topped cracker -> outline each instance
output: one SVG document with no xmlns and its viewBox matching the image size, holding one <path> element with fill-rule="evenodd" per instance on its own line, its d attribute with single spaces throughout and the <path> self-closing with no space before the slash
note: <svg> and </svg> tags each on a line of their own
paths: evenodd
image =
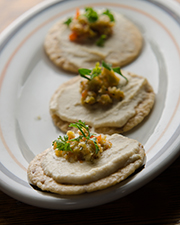
<svg viewBox="0 0 180 225">
<path fill-rule="evenodd" d="M 67 24 L 67 18 L 60 21 L 53 25 L 53 26 L 49 31 L 45 38 L 44 45 L 45 51 L 49 57 L 52 62 L 57 66 L 65 70 L 73 72 L 78 74 L 78 69 L 82 67 L 82 64 L 86 68 L 90 68 L 94 66 L 95 62 L 103 60 L 110 63 L 114 66 L 123 66 L 128 64 L 131 62 L 139 55 L 143 45 L 143 39 L 141 34 L 138 28 L 130 21 L 123 16 L 117 13 L 113 12 L 114 21 L 109 20 L 109 22 L 112 26 L 108 34 L 104 34 L 106 35 L 105 41 L 102 46 L 97 45 L 97 40 L 95 34 L 95 41 L 83 41 L 77 41 L 71 38 L 72 32 L 71 28 Z M 77 18 L 82 18 L 83 10 Z M 80 27 L 74 25 L 76 28 L 73 32 L 77 31 L 77 27 Z M 78 36 L 82 37 L 80 38 L 84 37 L 84 33 Z M 103 14 L 103 17 L 109 18 L 108 16 Z M 103 39 L 102 33 L 99 38 Z M 103 19 L 102 21 L 107 21 Z"/>
</svg>

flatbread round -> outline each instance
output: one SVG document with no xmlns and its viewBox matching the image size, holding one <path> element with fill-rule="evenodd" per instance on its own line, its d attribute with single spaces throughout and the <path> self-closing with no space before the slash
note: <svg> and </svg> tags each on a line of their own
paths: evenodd
<svg viewBox="0 0 180 225">
<path fill-rule="evenodd" d="M 129 176 L 134 173 L 137 169 L 143 165 L 145 154 L 144 150 L 141 144 L 139 143 L 138 147 L 136 150 L 136 155 L 133 160 L 127 161 L 126 165 L 110 175 L 107 176 L 103 178 L 93 182 L 85 184 L 67 184 L 59 183 L 50 176 L 46 175 L 42 167 L 42 162 L 48 153 L 51 149 L 51 148 L 46 150 L 40 154 L 35 157 L 30 163 L 27 171 L 30 184 L 31 184 L 38 187 L 39 188 L 44 191 L 48 191 L 62 195 L 76 195 L 81 194 L 87 192 L 91 192 L 101 190 L 107 188 L 116 184 L 124 180 Z"/>
<path fill-rule="evenodd" d="M 97 61 L 101 62 L 103 60 L 107 62 L 112 64 L 113 67 L 119 66 L 121 67 L 130 63 L 139 55 L 143 45 L 143 39 L 141 34 L 137 27 L 130 21 L 123 16 L 117 13 L 113 13 L 115 17 L 115 25 L 113 28 L 113 34 L 105 41 L 105 45 L 102 47 L 97 46 L 96 43 L 90 44 L 81 44 L 73 42 L 69 40 L 69 36 L 71 32 L 68 26 L 63 22 L 66 20 L 62 20 L 56 23 L 49 31 L 45 38 L 44 45 L 45 51 L 49 57 L 50 60 L 57 66 L 65 70 L 73 72 L 78 74 L 78 69 L 83 67 L 88 68 L 94 67 L 94 65 Z"/>
<path fill-rule="evenodd" d="M 95 132 L 100 133 L 110 134 L 117 133 L 122 133 L 126 132 L 130 130 L 142 121 L 149 113 L 152 108 L 154 103 L 155 95 L 153 90 L 147 79 L 137 75 L 127 72 L 123 71 L 124 75 L 128 77 L 129 81 L 127 85 L 121 87 L 121 89 L 124 93 L 125 97 L 122 101 L 111 105 L 109 108 L 104 108 L 98 105 L 94 106 L 86 107 L 81 104 L 81 95 L 79 91 L 79 84 L 82 78 L 78 76 L 61 85 L 56 91 L 52 97 L 50 103 L 50 113 L 55 125 L 65 133 L 69 129 L 69 124 L 76 121 L 81 120 L 90 126 L 93 127 Z M 134 97 L 133 95 L 132 82 L 134 86 Z M 60 101 L 63 97 L 64 101 Z M 138 80 L 141 82 L 138 85 Z"/>
</svg>

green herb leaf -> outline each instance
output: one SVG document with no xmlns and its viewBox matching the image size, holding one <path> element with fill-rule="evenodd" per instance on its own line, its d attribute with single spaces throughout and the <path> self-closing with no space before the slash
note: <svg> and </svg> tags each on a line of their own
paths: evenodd
<svg viewBox="0 0 180 225">
<path fill-rule="evenodd" d="M 100 68 L 99 63 L 96 63 L 95 69 L 94 67 L 92 70 L 91 70 L 83 68 L 80 68 L 78 71 L 81 77 L 85 78 L 89 80 L 91 80 L 97 76 L 101 74 L 101 66 Z"/>
<path fill-rule="evenodd" d="M 113 14 L 110 12 L 111 11 L 107 9 L 106 11 L 101 14 L 103 14 L 107 15 L 110 19 L 111 22 L 115 21 Z"/>
<path fill-rule="evenodd" d="M 99 150 L 100 150 L 98 145 L 97 144 L 97 138 L 93 137 L 94 138 L 90 138 L 94 143 L 96 150 L 96 152 L 94 153 L 98 154 Z"/>
<path fill-rule="evenodd" d="M 111 64 L 107 63 L 106 64 L 103 60 L 102 62 L 102 66 L 110 71 L 112 70 Z"/>
<path fill-rule="evenodd" d="M 66 134 L 65 136 L 61 137 L 63 136 L 59 136 L 57 140 L 53 141 L 53 146 L 56 142 L 56 147 L 57 145 L 56 149 L 63 151 L 72 151 L 72 149 L 70 147 L 70 143 L 66 142 L 68 141 L 68 137 Z"/>
<path fill-rule="evenodd" d="M 69 18 L 63 23 L 66 24 L 68 27 L 69 25 L 72 21 L 72 17 Z"/>
<path fill-rule="evenodd" d="M 82 140 L 83 136 L 81 135 L 80 135 L 77 137 L 69 140 L 69 143 L 71 141 L 75 141 L 79 142 L 81 138 Z"/>
<path fill-rule="evenodd" d="M 80 119 L 78 122 L 72 123 L 68 126 L 70 127 L 74 127 L 80 130 L 82 134 L 83 135 L 80 135 L 76 138 L 68 140 L 68 136 L 66 135 L 62 137 L 63 136 L 59 136 L 57 140 L 53 141 L 52 145 L 54 145 L 56 142 L 56 149 L 63 151 L 72 151 L 71 147 L 70 146 L 70 142 L 75 141 L 80 141 L 80 139 L 85 138 L 88 140 L 92 140 L 94 143 L 96 150 L 96 155 L 99 151 L 99 147 L 97 143 L 97 139 L 95 136 L 94 138 L 94 134 L 93 134 L 90 133 L 88 125 L 87 125 L 83 122 Z M 83 128 L 85 128 L 88 134 L 87 136 L 83 130 Z M 92 134 L 93 136 L 92 138 L 91 139 Z"/>
<path fill-rule="evenodd" d="M 81 77 L 83 77 L 89 80 L 91 80 L 91 73 L 90 75 L 91 71 L 91 70 L 84 68 L 80 68 L 78 71 Z M 88 76 L 89 76 L 89 77 L 88 78 Z"/>
<path fill-rule="evenodd" d="M 97 76 L 101 74 L 101 66 L 100 68 L 99 63 L 96 63 L 96 65 L 92 70 L 91 79 L 92 79 Z"/>
<path fill-rule="evenodd" d="M 107 35 L 103 34 L 104 35 L 101 35 L 99 39 L 96 41 L 96 45 L 100 47 L 103 47 L 104 45 L 105 40 L 107 39 Z"/>
<path fill-rule="evenodd" d="M 90 23 L 96 22 L 98 18 L 98 16 L 97 12 L 92 9 L 94 8 L 88 7 L 86 8 L 85 9 L 86 13 L 84 14 L 87 18 Z"/>
<path fill-rule="evenodd" d="M 128 80 L 122 73 L 120 67 L 112 68 L 111 64 L 105 63 L 103 60 L 102 62 L 102 66 L 110 71 L 112 70 L 122 76 L 126 81 L 127 83 L 128 81 Z"/>
<path fill-rule="evenodd" d="M 121 75 L 126 81 L 127 83 L 128 81 L 128 80 L 122 73 L 120 69 L 120 67 L 115 67 L 117 68 L 113 68 L 113 71 Z"/>
<path fill-rule="evenodd" d="M 79 69 L 80 76 L 85 78 L 89 80 L 89 81 L 91 80 L 95 77 L 100 75 L 101 73 L 101 66 L 100 68 L 99 63 L 97 63 L 94 69 L 93 67 L 93 70 L 91 70 L 83 68 Z M 120 67 L 112 68 L 112 65 L 103 61 L 102 62 L 102 66 L 108 70 L 110 71 L 112 70 L 116 73 L 117 73 L 123 77 L 126 81 L 128 84 L 128 80 L 122 73 Z"/>
<path fill-rule="evenodd" d="M 99 75 L 100 75 L 101 71 L 100 73 L 98 72 L 93 72 L 91 75 L 91 80 Z"/>
<path fill-rule="evenodd" d="M 90 133 L 88 125 L 87 125 L 83 122 L 80 120 L 78 122 L 72 123 L 68 126 L 73 127 L 74 127 L 79 129 L 83 135 L 83 137 L 84 137 L 88 140 L 92 140 L 94 143 L 96 150 L 96 154 L 98 153 L 100 149 L 99 148 L 98 144 L 97 143 L 97 139 L 95 136 L 94 138 L 94 134 L 93 134 Z M 88 133 L 87 137 L 86 135 L 83 131 L 82 129 L 85 128 Z M 93 135 L 93 137 L 91 139 L 92 134 Z M 74 139 L 69 140 L 71 141 Z"/>
<path fill-rule="evenodd" d="M 88 133 L 88 137 L 90 137 L 89 127 L 83 122 L 80 120 L 78 122 L 72 123 L 68 126 L 70 127 L 74 127 L 80 130 L 82 134 L 86 139 L 87 137 L 85 133 L 84 134 L 83 128 L 85 128 L 86 129 Z"/>
</svg>

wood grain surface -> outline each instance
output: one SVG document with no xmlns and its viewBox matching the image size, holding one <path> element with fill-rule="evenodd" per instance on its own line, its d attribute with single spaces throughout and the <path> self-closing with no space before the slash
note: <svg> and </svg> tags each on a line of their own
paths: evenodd
<svg viewBox="0 0 180 225">
<path fill-rule="evenodd" d="M 0 225 L 23 224 L 79 224 L 105 224 L 123 224 L 130 225 L 128 224 L 138 225 L 152 224 L 173 225 L 180 224 L 180 156 L 173 164 L 160 175 L 152 181 L 143 187 L 129 195 L 116 201 L 100 206 L 88 209 L 66 211 L 42 209 L 25 204 L 12 198 L 0 191 Z M 27 10 L 43 0 L 0 0 L 0 32 L 7 27 L 10 23 Z"/>
</svg>

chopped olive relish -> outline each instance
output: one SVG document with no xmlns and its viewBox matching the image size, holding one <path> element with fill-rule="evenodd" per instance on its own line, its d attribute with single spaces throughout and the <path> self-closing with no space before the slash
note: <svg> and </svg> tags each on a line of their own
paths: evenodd
<svg viewBox="0 0 180 225">
<path fill-rule="evenodd" d="M 106 39 L 111 35 L 113 31 L 112 29 L 114 25 L 115 21 L 113 14 L 107 9 L 100 13 L 96 12 L 93 8 L 89 7 L 86 7 L 84 13 L 80 14 L 79 8 L 78 10 L 77 8 L 76 14 L 74 18 L 69 18 L 63 23 L 70 27 L 69 28 L 72 32 L 69 37 L 70 41 L 83 42 L 88 40 L 95 41 L 96 41 L 96 45 L 101 46 L 103 46 Z"/>
<path fill-rule="evenodd" d="M 83 68 L 79 69 L 80 76 L 87 79 L 83 81 L 81 81 L 80 86 L 81 100 L 82 104 L 88 104 L 93 105 L 91 104 L 99 103 L 103 105 L 107 105 L 113 103 L 113 100 L 121 101 L 124 97 L 124 93 L 120 89 L 118 86 L 120 79 L 120 78 L 116 76 L 115 72 L 119 74 L 125 78 L 127 82 L 128 82 L 127 78 L 123 76 L 121 72 L 119 67 L 117 68 L 113 68 L 108 64 L 104 62 L 102 62 L 102 67 L 100 67 L 100 63 L 96 63 L 96 66 L 92 70 Z"/>
<path fill-rule="evenodd" d="M 78 161 L 82 162 L 85 161 L 89 161 L 93 162 L 93 160 L 98 158 L 100 157 L 102 152 L 112 146 L 112 143 L 107 140 L 105 135 L 100 134 L 100 135 L 92 133 L 90 133 L 89 128 L 85 123 L 79 120 L 78 122 L 70 124 L 70 127 L 74 127 L 78 129 L 78 132 L 79 136 L 76 136 L 74 132 L 72 131 L 68 131 L 65 136 L 59 136 L 52 144 L 55 151 L 55 155 L 58 157 L 62 157 L 69 161 L 70 162 L 74 162 Z"/>
</svg>

